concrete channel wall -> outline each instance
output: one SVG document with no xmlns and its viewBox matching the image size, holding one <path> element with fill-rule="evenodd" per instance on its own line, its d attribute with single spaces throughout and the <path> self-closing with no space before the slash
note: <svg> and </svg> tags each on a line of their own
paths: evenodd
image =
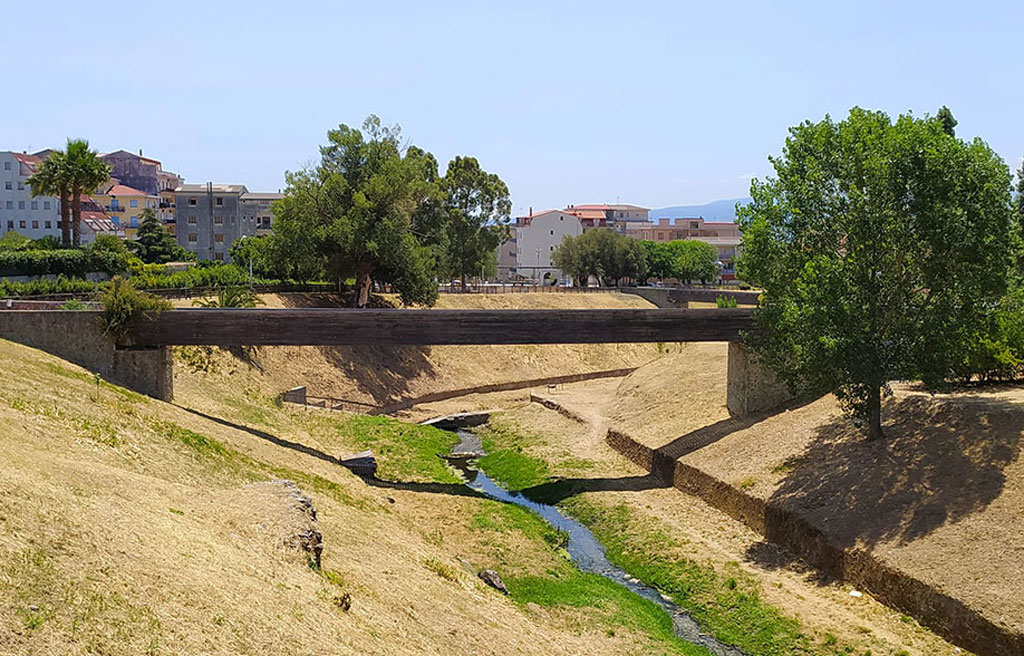
<svg viewBox="0 0 1024 656">
<path fill-rule="evenodd" d="M 0 338 L 36 348 L 72 362 L 101 375 L 104 379 L 132 390 L 161 400 L 170 401 L 173 397 L 173 366 L 168 347 L 156 347 L 136 349 L 118 349 L 109 337 L 104 334 L 98 320 L 98 313 L 89 311 L 32 311 L 0 310 Z"/>
</svg>

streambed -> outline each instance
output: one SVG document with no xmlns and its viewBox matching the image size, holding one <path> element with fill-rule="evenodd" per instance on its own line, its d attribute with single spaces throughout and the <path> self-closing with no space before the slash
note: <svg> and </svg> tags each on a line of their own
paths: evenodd
<svg viewBox="0 0 1024 656">
<path fill-rule="evenodd" d="M 567 516 L 554 506 L 534 501 L 517 492 L 511 492 L 499 486 L 483 471 L 478 468 L 477 459 L 484 454 L 479 436 L 464 428 L 457 428 L 458 442 L 446 459 L 460 474 L 468 487 L 494 500 L 517 505 L 533 511 L 555 528 L 568 536 L 567 550 L 571 560 L 581 571 L 601 575 L 658 605 L 671 615 L 676 636 L 689 642 L 703 646 L 717 656 L 746 656 L 744 652 L 735 647 L 722 643 L 710 635 L 702 632 L 696 621 L 684 610 L 675 604 L 672 599 L 640 581 L 609 561 L 603 546 L 593 533 L 581 523 Z"/>
</svg>

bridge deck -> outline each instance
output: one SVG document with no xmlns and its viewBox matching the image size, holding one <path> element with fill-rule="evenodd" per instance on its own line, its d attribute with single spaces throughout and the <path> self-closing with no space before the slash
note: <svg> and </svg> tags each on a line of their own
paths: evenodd
<svg viewBox="0 0 1024 656">
<path fill-rule="evenodd" d="M 719 341 L 740 342 L 740 331 L 751 328 L 751 309 L 530 310 L 276 309 L 179 309 L 163 313 L 158 319 L 138 326 L 126 339 L 125 346 L 209 345 L 222 346 L 249 345 L 460 345 Z"/>
</svg>

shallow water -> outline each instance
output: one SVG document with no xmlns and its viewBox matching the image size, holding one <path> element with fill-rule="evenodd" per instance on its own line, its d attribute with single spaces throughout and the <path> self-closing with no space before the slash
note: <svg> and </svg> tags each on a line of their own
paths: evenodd
<svg viewBox="0 0 1024 656">
<path fill-rule="evenodd" d="M 716 656 L 745 656 L 744 652 L 736 648 L 722 643 L 713 637 L 702 632 L 695 620 L 669 598 L 650 586 L 646 585 L 611 563 L 607 558 L 604 547 L 592 532 L 584 525 L 560 512 L 556 507 L 531 500 L 519 493 L 506 490 L 499 486 L 482 471 L 476 468 L 475 457 L 483 453 L 479 437 L 468 430 L 460 429 L 456 431 L 461 441 L 452 450 L 448 462 L 461 473 L 469 487 L 495 500 L 524 507 L 538 514 L 552 526 L 568 535 L 567 551 L 571 559 L 581 571 L 598 574 L 629 589 L 636 594 L 657 604 L 669 613 L 673 620 L 675 634 L 686 641 L 704 646 Z"/>
</svg>

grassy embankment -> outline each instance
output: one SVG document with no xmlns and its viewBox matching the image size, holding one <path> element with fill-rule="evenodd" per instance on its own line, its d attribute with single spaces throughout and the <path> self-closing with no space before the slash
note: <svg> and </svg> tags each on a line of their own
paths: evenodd
<svg viewBox="0 0 1024 656">
<path fill-rule="evenodd" d="M 539 501 L 555 504 L 588 526 L 603 543 L 612 562 L 642 581 L 668 595 L 697 619 L 701 626 L 723 642 L 737 646 L 753 656 L 779 656 L 791 654 L 830 656 L 854 653 L 871 654 L 841 642 L 833 633 L 812 634 L 795 618 L 787 616 L 761 598 L 759 582 L 736 566 L 716 567 L 709 562 L 698 562 L 680 554 L 682 545 L 662 529 L 655 520 L 640 515 L 633 506 L 623 503 L 606 504 L 587 494 L 585 486 L 569 478 L 594 467 L 596 463 L 569 456 L 552 461 L 535 454 L 547 452 L 543 437 L 522 430 L 512 422 L 497 416 L 483 433 L 483 443 L 489 455 L 481 460 L 481 465 L 492 478 Z"/>
<path fill-rule="evenodd" d="M 340 652 L 391 655 L 414 653 L 477 654 L 704 654 L 672 637 L 669 619 L 661 610 L 597 577 L 581 575 L 563 556 L 561 536 L 528 512 L 471 495 L 437 457 L 455 442 L 452 434 L 378 418 L 333 415 L 280 407 L 255 387 L 238 386 L 229 397 L 209 398 L 201 412 L 148 399 L 99 380 L 83 370 L 45 354 L 0 340 L 0 445 L 5 454 L 0 469 L 0 653 L 129 654 L 321 653 L 325 643 Z M 277 530 L 294 508 L 261 487 L 276 478 L 290 478 L 315 500 L 324 541 L 322 567 L 311 567 L 308 556 L 287 546 L 289 535 Z M 368 485 L 330 462 L 330 456 L 368 447 L 380 455 L 382 482 Z M 497 569 L 512 589 L 511 601 L 485 586 L 472 573 L 483 568 Z"/>
</svg>

